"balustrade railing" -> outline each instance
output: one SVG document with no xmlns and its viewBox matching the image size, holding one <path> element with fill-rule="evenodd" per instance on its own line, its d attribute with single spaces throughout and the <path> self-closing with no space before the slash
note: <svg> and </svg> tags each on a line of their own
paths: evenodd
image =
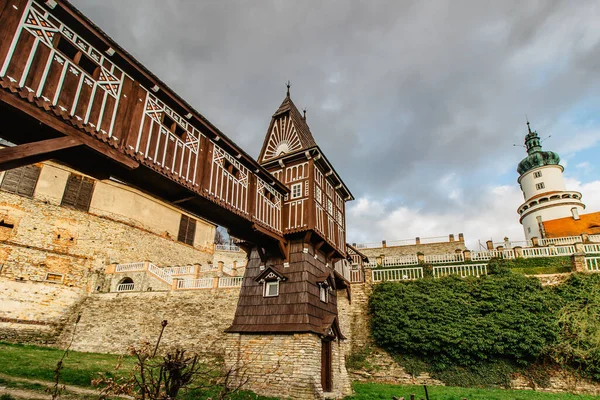
<svg viewBox="0 0 600 400">
<path fill-rule="evenodd" d="M 600 253 L 600 244 L 585 244 L 584 246 L 583 244 L 584 252 L 587 253 Z"/>
<path fill-rule="evenodd" d="M 595 242 L 600 242 L 600 235 L 589 235 L 588 238 L 590 241 Z"/>
<path fill-rule="evenodd" d="M 586 266 L 587 270 L 591 272 L 600 272 L 600 257 L 587 257 L 585 258 Z"/>
<path fill-rule="evenodd" d="M 472 251 L 471 254 L 471 260 L 474 261 L 488 261 L 492 259 L 493 258 L 503 258 L 503 251 L 501 250 L 488 250 L 486 251 Z"/>
<path fill-rule="evenodd" d="M 427 263 L 437 264 L 441 263 L 464 262 L 464 257 L 463 253 L 446 253 L 448 254 L 425 255 L 424 258 L 424 262 Z"/>
<path fill-rule="evenodd" d="M 362 270 L 351 270 L 350 273 L 350 282 L 353 283 L 359 283 L 364 281 L 364 277 L 363 272 Z"/>
<path fill-rule="evenodd" d="M 117 285 L 116 290 L 118 292 L 129 291 L 133 291 L 134 289 L 134 283 L 122 283 Z"/>
<path fill-rule="evenodd" d="M 202 278 L 200 279 L 194 279 L 178 280 L 177 285 L 177 289 L 196 289 L 213 288 L 213 278 Z"/>
<path fill-rule="evenodd" d="M 395 266 L 414 265 L 418 265 L 418 256 L 415 254 L 411 255 L 401 256 L 392 256 L 388 257 L 386 256 L 383 260 L 383 266 L 388 267 Z"/>
<path fill-rule="evenodd" d="M 582 242 L 582 238 L 579 236 L 571 236 L 569 237 L 550 238 L 540 239 L 538 241 L 539 245 L 544 246 L 551 245 L 549 244 L 560 245 L 568 245 L 573 244 L 578 242 Z"/>
<path fill-rule="evenodd" d="M 243 281 L 243 277 L 220 277 L 218 283 L 218 287 L 237 287 L 241 286 Z"/>
<path fill-rule="evenodd" d="M 241 251 L 240 247 L 236 245 L 229 245 L 217 244 L 216 246 L 216 250 L 219 251 L 237 252 Z"/>
<path fill-rule="evenodd" d="M 163 268 L 163 270 L 166 274 L 173 275 L 185 275 L 194 274 L 195 272 L 195 267 L 194 265 L 191 265 L 187 266 L 169 267 Z"/>
<path fill-rule="evenodd" d="M 115 272 L 124 272 L 141 271 L 145 270 L 145 263 L 143 262 L 136 262 L 132 263 L 118 264 L 117 265 L 115 269 Z"/>
<path fill-rule="evenodd" d="M 393 281 L 412 280 L 423 278 L 423 267 L 414 267 L 412 268 L 383 269 L 377 270 L 372 270 L 372 278 L 373 282 Z"/>
<path fill-rule="evenodd" d="M 487 275 L 487 264 L 466 264 L 462 265 L 438 266 L 433 266 L 433 276 L 437 278 L 450 275 L 457 275 L 461 277 L 465 277 L 470 276 L 479 277 L 483 275 Z"/>
<path fill-rule="evenodd" d="M 166 272 L 162 269 L 151 263 L 149 263 L 148 266 L 148 271 L 156 277 L 160 279 L 169 284 L 172 284 L 173 280 L 172 276 Z"/>
<path fill-rule="evenodd" d="M 515 251 L 511 249 L 506 249 L 502 251 L 502 257 L 505 259 L 515 259 L 516 257 Z"/>
</svg>

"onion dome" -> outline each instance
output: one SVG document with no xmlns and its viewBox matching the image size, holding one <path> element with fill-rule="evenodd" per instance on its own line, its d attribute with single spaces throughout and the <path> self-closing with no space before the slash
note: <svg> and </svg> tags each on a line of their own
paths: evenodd
<svg viewBox="0 0 600 400">
<path fill-rule="evenodd" d="M 531 131 L 529 122 L 527 122 L 528 128 L 528 133 L 525 138 L 525 146 L 527 149 L 528 156 L 526 157 L 518 164 L 517 171 L 521 176 L 532 169 L 548 165 L 559 165 L 560 161 L 560 158 L 557 153 L 550 151 L 542 151 L 542 148 L 539 136 L 537 131 Z"/>
</svg>

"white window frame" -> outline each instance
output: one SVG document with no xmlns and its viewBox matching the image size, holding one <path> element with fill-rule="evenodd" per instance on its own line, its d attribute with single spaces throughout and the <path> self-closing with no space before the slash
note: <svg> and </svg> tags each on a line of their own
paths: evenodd
<svg viewBox="0 0 600 400">
<path fill-rule="evenodd" d="M 542 177 L 542 171 L 537 171 L 536 172 L 535 171 L 533 175 L 534 179 L 536 179 Z"/>
<path fill-rule="evenodd" d="M 540 190 L 545 189 L 545 187 L 544 182 L 541 182 L 536 184 L 536 190 Z"/>
<path fill-rule="evenodd" d="M 279 281 L 267 281 L 266 283 L 265 281 L 264 292 L 264 297 L 277 297 L 279 294 Z M 276 287 L 276 294 L 269 294 L 269 288 L 272 286 Z"/>
<path fill-rule="evenodd" d="M 328 199 L 327 200 L 327 210 L 329 214 L 333 216 L 333 204 L 332 200 Z"/>
<path fill-rule="evenodd" d="M 319 186 L 315 186 L 315 196 L 316 200 L 320 205 L 322 202 L 322 191 L 320 187 Z"/>
<path fill-rule="evenodd" d="M 291 199 L 294 199 L 302 197 L 302 182 L 294 184 L 291 187 Z"/>
</svg>

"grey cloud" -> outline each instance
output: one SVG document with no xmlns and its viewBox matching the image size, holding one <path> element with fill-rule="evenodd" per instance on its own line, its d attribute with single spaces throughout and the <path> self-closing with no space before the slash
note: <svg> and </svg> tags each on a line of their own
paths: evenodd
<svg viewBox="0 0 600 400">
<path fill-rule="evenodd" d="M 467 194 L 464 201 L 482 206 L 471 192 L 513 170 L 524 152 L 511 146 L 521 142 L 525 132 L 524 115 L 528 113 L 535 126 L 542 127 L 559 142 L 573 132 L 553 132 L 552 127 L 572 107 L 598 91 L 597 66 L 599 4 L 592 1 L 574 3 L 567 1 L 509 1 L 495 2 L 467 1 L 428 2 L 410 1 L 259 1 L 208 1 L 74 0 L 75 5 L 251 154 L 258 155 L 271 115 L 284 97 L 284 81 L 292 80 L 292 97 L 299 108 L 308 107 L 308 122 L 317 140 L 356 197 L 368 196 L 382 201 L 390 210 L 401 205 L 442 211 L 452 204 L 446 189 L 437 184 L 444 175 L 455 173 L 455 185 Z"/>
</svg>

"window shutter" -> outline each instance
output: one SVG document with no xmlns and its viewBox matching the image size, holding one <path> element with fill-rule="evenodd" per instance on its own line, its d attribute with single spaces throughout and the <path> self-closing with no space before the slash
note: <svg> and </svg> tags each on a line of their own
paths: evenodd
<svg viewBox="0 0 600 400">
<path fill-rule="evenodd" d="M 40 167 L 33 165 L 26 166 L 6 171 L 2 184 L 0 188 L 1 190 L 27 197 L 32 198 L 41 169 Z"/>
<path fill-rule="evenodd" d="M 82 176 L 71 173 L 68 178 L 61 204 L 63 206 L 69 207 L 84 211 L 89 211 L 89 206 L 93 192 L 94 184 L 93 180 Z"/>
<path fill-rule="evenodd" d="M 187 235 L 188 223 L 189 218 L 185 215 L 182 214 L 181 217 L 180 225 L 179 229 L 178 238 L 177 240 L 185 243 L 186 235 Z"/>
<path fill-rule="evenodd" d="M 196 220 L 191 218 L 188 219 L 188 224 L 186 238 L 186 243 L 193 246 L 194 242 L 196 226 Z"/>
<path fill-rule="evenodd" d="M 195 236 L 196 224 L 196 220 L 187 216 L 182 214 L 180 224 L 178 236 L 178 241 L 191 245 L 193 245 Z"/>
</svg>

